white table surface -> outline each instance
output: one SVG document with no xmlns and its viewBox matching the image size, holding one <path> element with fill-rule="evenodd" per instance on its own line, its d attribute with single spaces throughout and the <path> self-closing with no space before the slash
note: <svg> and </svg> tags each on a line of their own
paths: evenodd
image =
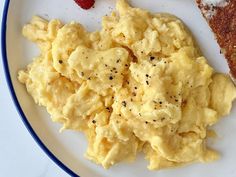
<svg viewBox="0 0 236 177">
<path fill-rule="evenodd" d="M 5 78 L 2 61 L 1 54 L 0 56 L 0 125 L 0 177 L 68 177 L 68 175 L 53 162 L 42 150 L 33 139 L 25 127 L 20 117 L 17 112 L 10 95 Z M 1 23 L 4 0 L 0 0 L 0 21 Z M 1 47 L 0 52 L 1 53 Z"/>
</svg>

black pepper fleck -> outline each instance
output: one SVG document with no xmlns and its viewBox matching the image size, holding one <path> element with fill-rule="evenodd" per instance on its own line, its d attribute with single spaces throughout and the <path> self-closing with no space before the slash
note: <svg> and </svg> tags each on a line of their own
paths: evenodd
<svg viewBox="0 0 236 177">
<path fill-rule="evenodd" d="M 150 82 L 146 81 L 146 84 L 149 85 L 149 83 Z"/>
<path fill-rule="evenodd" d="M 61 64 L 64 62 L 61 60 L 57 61 Z"/>
<path fill-rule="evenodd" d="M 91 80 L 91 77 L 88 77 L 88 80 Z"/>
<path fill-rule="evenodd" d="M 149 124 L 147 123 L 149 122 L 145 121 L 146 124 Z"/>
<path fill-rule="evenodd" d="M 134 89 L 137 89 L 137 87 L 134 87 Z"/>
<path fill-rule="evenodd" d="M 155 58 L 156 57 L 150 56 L 150 61 L 153 61 Z"/>
<path fill-rule="evenodd" d="M 161 100 L 159 103 L 160 104 L 162 104 Z"/>
<path fill-rule="evenodd" d="M 127 104 L 126 101 L 122 101 L 122 104 L 125 108 Z"/>
<path fill-rule="evenodd" d="M 92 123 L 95 124 L 97 122 L 94 120 L 92 120 Z"/>
<path fill-rule="evenodd" d="M 81 76 L 84 76 L 84 72 L 81 72 Z"/>
<path fill-rule="evenodd" d="M 113 77 L 111 76 L 110 75 L 109 80 L 113 80 Z"/>
</svg>

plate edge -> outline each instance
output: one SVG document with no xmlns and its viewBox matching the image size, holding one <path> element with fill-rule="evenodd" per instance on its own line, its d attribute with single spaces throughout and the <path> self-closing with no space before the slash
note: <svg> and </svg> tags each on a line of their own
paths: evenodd
<svg viewBox="0 0 236 177">
<path fill-rule="evenodd" d="M 28 131 L 39 146 L 50 159 L 55 163 L 68 174 L 71 176 L 76 177 L 80 177 L 57 158 L 46 146 L 37 135 L 28 121 L 27 118 L 24 113 L 17 98 L 12 82 L 10 74 L 9 69 L 7 58 L 6 42 L 7 22 L 8 13 L 10 2 L 10 0 L 5 0 L 3 8 L 2 16 L 1 31 L 1 43 L 2 57 L 3 67 L 4 73 L 10 94 L 13 102 L 20 117 Z"/>
</svg>

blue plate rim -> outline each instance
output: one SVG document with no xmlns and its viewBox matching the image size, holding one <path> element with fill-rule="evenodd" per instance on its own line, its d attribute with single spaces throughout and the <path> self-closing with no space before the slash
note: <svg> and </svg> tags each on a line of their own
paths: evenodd
<svg viewBox="0 0 236 177">
<path fill-rule="evenodd" d="M 7 23 L 8 13 L 10 2 L 10 0 L 5 0 L 4 5 L 2 16 L 2 20 L 1 27 L 2 25 L 1 36 L 1 41 L 2 57 L 3 65 L 5 76 L 10 94 L 18 113 L 20 116 L 25 126 L 30 134 L 40 147 L 47 155 L 51 160 L 55 162 L 58 166 L 71 176 L 76 177 L 81 177 L 74 172 L 57 158 L 46 146 L 38 136 L 34 130 L 33 129 L 23 111 L 18 100 L 15 92 L 14 89 L 10 74 L 7 56 L 6 38 L 7 28 Z"/>
</svg>

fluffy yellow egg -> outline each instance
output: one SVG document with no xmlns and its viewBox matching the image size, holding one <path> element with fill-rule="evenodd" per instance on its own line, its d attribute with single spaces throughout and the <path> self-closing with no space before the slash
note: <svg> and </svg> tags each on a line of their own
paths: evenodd
<svg viewBox="0 0 236 177">
<path fill-rule="evenodd" d="M 233 101 L 236 96 L 236 89 L 227 75 L 218 73 L 209 65 L 198 49 L 193 38 L 181 21 L 174 16 L 167 14 L 153 14 L 142 9 L 130 7 L 125 0 L 118 0 L 117 5 L 117 11 L 103 18 L 101 31 L 89 33 L 80 24 L 73 22 L 64 25 L 58 20 L 47 21 L 39 17 L 33 17 L 31 22 L 23 27 L 24 36 L 38 45 L 41 51 L 40 55 L 24 70 L 19 71 L 18 80 L 26 85 L 27 90 L 37 104 L 45 106 L 54 121 L 62 123 L 64 129 L 71 129 L 84 132 L 88 140 L 87 158 L 107 168 L 121 161 L 133 161 L 139 151 L 143 151 L 150 162 L 149 169 L 153 170 L 182 165 L 197 161 L 206 162 L 218 159 L 218 153 L 206 147 L 206 142 L 208 127 L 213 125 L 223 116 L 229 114 Z"/>
</svg>

